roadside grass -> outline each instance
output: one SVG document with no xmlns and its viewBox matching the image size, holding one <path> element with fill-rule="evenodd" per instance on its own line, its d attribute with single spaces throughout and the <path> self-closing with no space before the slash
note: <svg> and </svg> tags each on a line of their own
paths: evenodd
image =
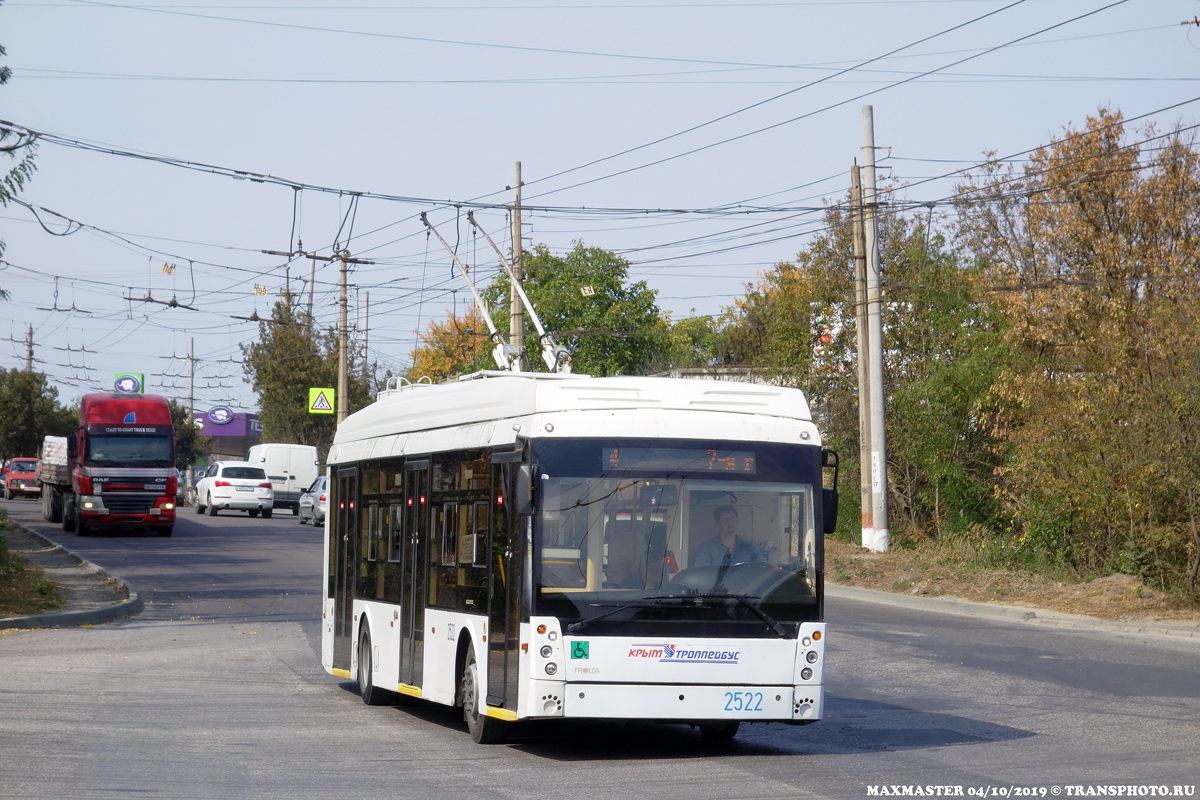
<svg viewBox="0 0 1200 800">
<path fill-rule="evenodd" d="M 1200 606 L 1195 599 L 1166 593 L 1146 586 L 1138 577 L 1128 575 L 1080 576 L 1059 565 L 1042 565 L 1032 570 L 995 538 L 976 532 L 968 534 L 944 535 L 940 541 L 894 539 L 889 553 L 874 553 L 843 538 L 826 537 L 825 544 L 826 573 L 831 583 L 916 596 L 960 598 L 975 601 L 1027 606 L 1114 620 L 1142 618 L 1200 619 Z"/>
<path fill-rule="evenodd" d="M 12 555 L 9 550 L 5 532 L 10 525 L 5 509 L 0 509 L 0 618 L 40 613 L 60 607 L 64 601 L 61 587 L 55 582 L 45 578 L 42 570 Z"/>
</svg>

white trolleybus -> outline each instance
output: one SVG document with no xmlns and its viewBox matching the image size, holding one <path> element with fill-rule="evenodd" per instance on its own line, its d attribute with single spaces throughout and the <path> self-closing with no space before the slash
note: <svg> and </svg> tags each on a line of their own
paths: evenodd
<svg viewBox="0 0 1200 800">
<path fill-rule="evenodd" d="M 510 721 L 556 718 L 690 722 L 708 737 L 731 738 L 742 722 L 812 723 L 822 717 L 825 644 L 821 532 L 833 530 L 837 490 L 822 488 L 826 467 L 836 488 L 837 454 L 824 450 L 801 390 L 723 381 L 638 377 L 601 378 L 543 373 L 482 372 L 452 383 L 392 387 L 339 426 L 328 460 L 330 496 L 326 526 L 322 661 L 329 674 L 357 681 L 366 704 L 422 699 L 461 708 L 475 742 L 500 741 Z"/>
</svg>

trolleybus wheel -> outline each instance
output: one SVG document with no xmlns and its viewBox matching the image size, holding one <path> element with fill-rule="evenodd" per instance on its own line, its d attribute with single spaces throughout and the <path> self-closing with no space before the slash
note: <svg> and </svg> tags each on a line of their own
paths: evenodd
<svg viewBox="0 0 1200 800">
<path fill-rule="evenodd" d="M 505 737 L 505 724 L 501 721 L 478 711 L 480 693 L 482 689 L 473 645 L 469 645 L 461 683 L 461 695 L 463 706 L 463 715 L 473 741 L 480 744 L 502 743 Z"/>
<path fill-rule="evenodd" d="M 364 623 L 359 637 L 358 670 L 358 681 L 360 694 L 364 703 L 368 705 L 381 705 L 389 702 L 391 693 L 374 685 L 372 677 L 373 673 L 372 650 L 369 628 Z"/>
</svg>

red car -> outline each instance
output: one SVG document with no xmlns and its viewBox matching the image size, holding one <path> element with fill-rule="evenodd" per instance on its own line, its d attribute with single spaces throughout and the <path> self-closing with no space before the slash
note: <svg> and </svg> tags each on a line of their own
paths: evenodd
<svg viewBox="0 0 1200 800">
<path fill-rule="evenodd" d="M 33 459 L 26 459 L 18 458 L 10 461 L 4 476 L 4 498 L 10 500 L 17 496 L 38 497 L 42 494 L 36 478 L 37 461 Z"/>
</svg>

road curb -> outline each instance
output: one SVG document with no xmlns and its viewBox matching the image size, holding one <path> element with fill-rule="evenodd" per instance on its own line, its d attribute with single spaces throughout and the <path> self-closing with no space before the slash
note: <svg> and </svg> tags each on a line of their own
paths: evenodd
<svg viewBox="0 0 1200 800">
<path fill-rule="evenodd" d="M 855 600 L 916 610 L 1039 625 L 1066 629 L 1100 631 L 1138 635 L 1152 635 L 1188 639 L 1200 644 L 1200 624 L 1189 622 L 1176 624 L 1148 622 L 1142 623 L 1123 623 L 1039 609 L 988 604 L 952 598 L 920 597 L 825 583 L 826 598 Z"/>
<path fill-rule="evenodd" d="M 121 585 L 127 592 L 127 599 L 119 603 L 96 609 L 48 613 L 0 619 L 0 630 L 64 627 L 70 627 L 103 623 L 140 614 L 144 607 L 144 602 L 135 588 L 127 581 L 41 534 L 10 519 L 9 523 L 47 543 L 50 547 L 58 549 L 91 571 Z"/>
</svg>

